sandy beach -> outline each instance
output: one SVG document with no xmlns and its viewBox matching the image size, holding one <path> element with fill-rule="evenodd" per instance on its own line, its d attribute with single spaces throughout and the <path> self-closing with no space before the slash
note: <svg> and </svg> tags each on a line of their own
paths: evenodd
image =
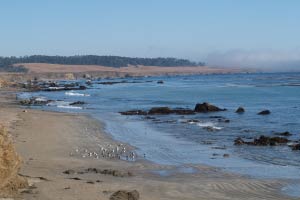
<svg viewBox="0 0 300 200">
<path fill-rule="evenodd" d="M 141 159 L 135 162 L 129 162 L 117 159 L 85 157 L 73 153 L 78 149 L 94 150 L 99 145 L 115 145 L 119 143 L 103 132 L 101 123 L 85 115 L 52 112 L 20 108 L 14 101 L 14 93 L 1 92 L 1 98 L 0 121 L 8 127 L 18 153 L 22 158 L 22 165 L 20 175 L 27 178 L 30 186 L 28 189 L 22 189 L 15 199 L 109 199 L 114 192 L 121 190 L 131 191 L 137 190 L 141 199 L 293 199 L 281 194 L 280 188 L 287 183 L 277 180 L 258 180 L 222 172 L 218 169 L 206 166 L 192 165 L 198 171 L 194 173 L 178 173 L 174 167 L 168 166 L 160 166 Z M 166 170 L 175 171 L 169 176 L 161 176 L 153 171 Z"/>
</svg>

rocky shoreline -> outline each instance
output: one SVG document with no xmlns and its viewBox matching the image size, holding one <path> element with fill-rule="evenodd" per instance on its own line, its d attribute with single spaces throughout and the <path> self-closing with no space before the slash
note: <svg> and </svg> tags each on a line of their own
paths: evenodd
<svg viewBox="0 0 300 200">
<path fill-rule="evenodd" d="M 94 153 L 94 149 L 99 149 L 99 144 L 103 147 L 109 144 L 116 148 L 116 142 L 103 133 L 102 127 L 99 127 L 99 123 L 85 116 L 75 114 L 57 113 L 34 110 L 27 110 L 16 108 L 4 110 L 8 113 L 17 113 L 18 119 L 12 132 L 16 140 L 16 146 L 24 161 L 20 173 L 29 180 L 29 187 L 21 192 L 21 198 L 28 199 L 72 199 L 77 198 L 90 200 L 95 199 L 150 199 L 197 199 L 201 197 L 205 199 L 244 199 L 260 197 L 266 199 L 291 199 L 277 191 L 287 183 L 276 181 L 249 179 L 238 175 L 221 172 L 214 168 L 198 165 L 192 166 L 202 173 L 175 173 L 168 177 L 163 177 L 153 174 L 153 170 L 172 170 L 173 166 L 163 166 L 143 161 L 128 162 L 114 157 L 98 157 Z M 166 114 L 180 114 L 216 112 L 225 110 L 206 103 L 202 103 L 192 109 L 162 108 L 149 109 L 144 117 L 149 117 Z M 46 101 L 36 98 L 23 103 L 23 105 L 44 105 Z M 82 158 L 81 149 L 87 156 Z M 74 102 L 74 103 L 82 106 L 83 102 Z M 216 118 L 225 121 L 230 119 Z M 78 148 L 79 154 L 75 153 Z"/>
</svg>

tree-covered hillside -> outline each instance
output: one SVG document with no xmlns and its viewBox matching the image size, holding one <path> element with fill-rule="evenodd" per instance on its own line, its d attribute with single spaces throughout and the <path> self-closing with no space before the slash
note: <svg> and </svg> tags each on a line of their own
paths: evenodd
<svg viewBox="0 0 300 200">
<path fill-rule="evenodd" d="M 135 58 L 115 56 L 98 56 L 94 55 L 74 56 L 54 56 L 36 55 L 31 56 L 17 57 L 0 57 L 0 71 L 26 71 L 26 69 L 22 67 L 12 67 L 13 64 L 20 63 L 46 63 L 55 64 L 78 65 L 98 65 L 112 67 L 125 67 L 129 65 L 134 65 L 155 66 L 162 66 L 166 67 L 173 66 L 202 66 L 206 63 L 200 62 L 198 63 L 190 61 L 186 59 L 168 58 Z"/>
</svg>

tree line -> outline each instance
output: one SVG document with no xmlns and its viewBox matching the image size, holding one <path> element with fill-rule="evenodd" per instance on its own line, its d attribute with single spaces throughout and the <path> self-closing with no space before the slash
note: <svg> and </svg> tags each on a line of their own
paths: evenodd
<svg viewBox="0 0 300 200">
<path fill-rule="evenodd" d="M 138 58 L 115 56 L 105 56 L 89 55 L 67 56 L 57 56 L 35 55 L 30 56 L 16 57 L 0 57 L 0 71 L 27 71 L 23 66 L 15 67 L 11 65 L 18 63 L 45 63 L 54 64 L 77 65 L 98 65 L 112 67 L 125 67 L 129 65 L 159 66 L 167 67 L 174 66 L 203 66 L 206 64 L 203 62 L 193 62 L 186 59 L 168 58 L 161 58 L 163 57 L 155 58 Z"/>
</svg>

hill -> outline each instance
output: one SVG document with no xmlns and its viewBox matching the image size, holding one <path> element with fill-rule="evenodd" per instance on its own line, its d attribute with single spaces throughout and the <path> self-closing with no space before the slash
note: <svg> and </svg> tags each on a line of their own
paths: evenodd
<svg viewBox="0 0 300 200">
<path fill-rule="evenodd" d="M 193 62 L 186 59 L 168 58 L 137 58 L 114 56 L 100 56 L 94 55 L 72 56 L 56 56 L 36 55 L 31 56 L 17 57 L 0 57 L 0 71 L 17 72 L 25 72 L 28 70 L 21 65 L 14 65 L 20 63 L 46 63 L 50 64 L 73 65 L 97 65 L 116 68 L 127 67 L 128 65 L 132 65 L 137 66 L 137 65 L 150 66 L 173 67 L 180 66 L 203 66 L 206 64 L 202 62 Z"/>
</svg>

